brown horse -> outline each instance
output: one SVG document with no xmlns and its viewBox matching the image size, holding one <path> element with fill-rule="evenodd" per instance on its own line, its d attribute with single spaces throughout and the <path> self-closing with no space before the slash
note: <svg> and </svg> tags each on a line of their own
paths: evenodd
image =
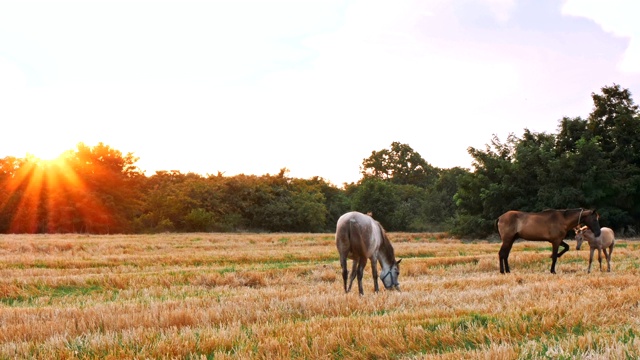
<svg viewBox="0 0 640 360">
<path fill-rule="evenodd" d="M 500 273 L 509 273 L 508 257 L 514 241 L 520 238 L 533 241 L 549 241 L 552 245 L 552 257 L 551 273 L 555 274 L 556 259 L 569 250 L 569 246 L 564 240 L 567 232 L 583 222 L 598 237 L 601 232 L 598 220 L 600 215 L 594 210 L 579 209 L 547 210 L 536 213 L 531 213 L 516 211 L 509 211 L 500 216 L 497 221 L 498 231 L 503 242 L 499 252 Z M 558 250 L 561 245 L 564 249 L 558 254 Z"/>
<path fill-rule="evenodd" d="M 381 279 L 385 288 L 399 290 L 399 285 L 398 281 L 400 260 L 396 261 L 393 248 L 382 226 L 370 216 L 357 212 L 350 212 L 341 216 L 337 222 L 336 237 L 336 244 L 340 257 L 340 262 L 345 292 L 348 293 L 351 289 L 354 279 L 357 274 L 359 293 L 363 295 L 362 279 L 367 260 L 371 261 L 375 292 L 379 292 L 377 262 L 382 266 Z M 347 279 L 348 275 L 347 262 L 348 258 L 353 260 L 353 265 L 349 283 L 347 288 Z"/>
</svg>

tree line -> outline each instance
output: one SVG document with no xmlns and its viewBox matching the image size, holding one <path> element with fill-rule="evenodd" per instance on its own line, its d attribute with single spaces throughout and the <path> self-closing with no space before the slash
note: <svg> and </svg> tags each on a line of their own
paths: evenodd
<svg viewBox="0 0 640 360">
<path fill-rule="evenodd" d="M 601 224 L 613 228 L 622 234 L 634 235 L 640 220 L 640 115 L 629 91 L 615 84 L 591 95 L 595 105 L 587 119 L 565 117 L 560 120 L 556 133 L 538 133 L 525 129 L 521 137 L 510 134 L 504 141 L 494 136 L 484 149 L 468 148 L 474 169 L 456 168 L 443 169 L 432 166 L 407 144 L 393 142 L 389 148 L 373 151 L 360 165 L 361 178 L 358 182 L 337 186 L 320 177 L 302 179 L 290 177 L 286 168 L 277 174 L 224 176 L 162 171 L 147 177 L 135 164 L 139 160 L 130 153 L 125 154 L 104 144 L 89 146 L 82 143 L 61 155 L 58 160 L 45 162 L 30 156 L 24 158 L 6 157 L 0 160 L 0 233 L 120 233 L 265 231 L 270 232 L 333 232 L 339 215 L 351 210 L 370 212 L 389 231 L 448 232 L 459 237 L 485 237 L 495 232 L 495 219 L 506 210 L 538 211 L 549 208 L 596 208 L 601 215 Z"/>
</svg>

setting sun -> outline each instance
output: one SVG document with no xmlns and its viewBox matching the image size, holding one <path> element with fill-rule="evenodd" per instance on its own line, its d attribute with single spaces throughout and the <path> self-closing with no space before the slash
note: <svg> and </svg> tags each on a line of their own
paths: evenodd
<svg viewBox="0 0 640 360">
<path fill-rule="evenodd" d="M 92 147 L 79 143 L 76 150 L 54 152 L 44 151 L 36 154 L 28 153 L 24 159 L 6 157 L 0 165 L 5 174 L 4 193 L 0 198 L 0 211 L 8 215 L 4 219 L 9 233 L 71 232 L 89 232 L 96 231 L 102 233 L 108 232 L 112 225 L 112 215 L 104 205 L 104 200 L 95 194 L 97 184 L 109 181 L 109 161 L 118 161 L 119 153 L 102 144 Z M 93 189 L 86 186 L 87 181 L 94 185 Z M 113 183 L 105 186 L 112 187 Z"/>
<path fill-rule="evenodd" d="M 27 157 L 32 157 L 32 158 L 44 161 L 50 161 L 57 160 L 65 152 L 74 148 L 69 144 L 65 147 L 59 145 L 43 144 L 33 146 L 27 153 Z"/>
</svg>

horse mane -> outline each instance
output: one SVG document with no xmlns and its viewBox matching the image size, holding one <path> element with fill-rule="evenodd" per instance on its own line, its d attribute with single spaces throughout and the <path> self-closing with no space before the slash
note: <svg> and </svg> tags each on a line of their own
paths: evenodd
<svg viewBox="0 0 640 360">
<path fill-rule="evenodd" d="M 380 248 L 385 255 L 390 255 L 392 259 L 387 259 L 390 261 L 394 261 L 395 257 L 394 250 L 383 226 L 377 221 L 374 220 L 375 222 L 378 226 L 382 240 Z"/>
<path fill-rule="evenodd" d="M 545 209 L 540 212 L 543 213 L 551 213 L 555 212 L 560 213 L 564 216 L 566 217 L 576 212 L 586 212 L 591 211 L 593 210 L 582 208 L 574 208 L 570 209 Z"/>
<path fill-rule="evenodd" d="M 588 211 L 583 208 L 562 209 L 552 209 L 548 208 L 541 211 L 542 212 L 561 212 L 565 213 L 575 211 Z"/>
</svg>

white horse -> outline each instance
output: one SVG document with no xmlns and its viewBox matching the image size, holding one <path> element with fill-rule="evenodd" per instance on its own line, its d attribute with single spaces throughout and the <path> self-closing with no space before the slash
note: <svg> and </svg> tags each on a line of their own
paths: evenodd
<svg viewBox="0 0 640 360">
<path fill-rule="evenodd" d="M 600 265 L 600 269 L 602 272 L 602 261 L 601 250 L 604 254 L 607 262 L 607 271 L 610 272 L 611 268 L 610 261 L 615 242 L 615 238 L 613 230 L 607 227 L 602 227 L 600 236 L 596 237 L 592 231 L 585 226 L 575 228 L 577 244 L 576 249 L 580 250 L 582 243 L 585 238 L 588 242 L 590 247 L 590 255 L 588 269 L 588 273 L 590 273 L 595 249 L 598 249 L 598 258 Z"/>
<path fill-rule="evenodd" d="M 363 288 L 362 283 L 363 271 L 368 259 L 371 261 L 375 292 L 379 292 L 377 262 L 382 266 L 381 279 L 386 289 L 400 290 L 398 281 L 400 260 L 396 261 L 393 248 L 382 226 L 370 216 L 357 212 L 350 212 L 341 216 L 337 222 L 336 237 L 336 245 L 339 253 L 345 292 L 349 292 L 356 276 L 358 280 L 359 293 L 363 296 Z M 353 259 L 353 265 L 349 283 L 347 288 L 347 279 L 348 275 L 347 258 Z"/>
</svg>

